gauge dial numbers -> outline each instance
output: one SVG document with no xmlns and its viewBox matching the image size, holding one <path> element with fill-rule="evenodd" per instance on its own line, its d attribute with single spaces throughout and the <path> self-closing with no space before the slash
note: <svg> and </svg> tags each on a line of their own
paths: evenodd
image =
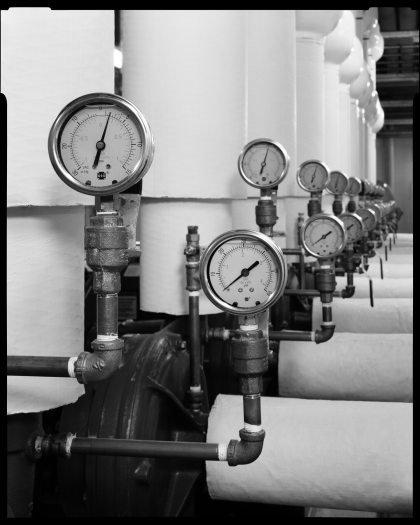
<svg viewBox="0 0 420 525">
<path fill-rule="evenodd" d="M 210 244 L 204 253 L 200 265 L 200 274 L 203 290 L 209 299 L 217 306 L 224 311 L 239 315 L 252 314 L 264 311 L 276 301 L 283 294 L 287 279 L 287 267 L 284 256 L 281 251 L 272 240 L 263 234 L 249 230 L 234 230 L 218 237 Z"/>
<path fill-rule="evenodd" d="M 279 143 L 269 139 L 258 139 L 248 143 L 241 152 L 238 159 L 238 169 L 241 176 L 249 185 L 258 188 L 271 188 L 277 186 L 286 176 L 289 165 L 289 157 L 285 149 Z"/>
<path fill-rule="evenodd" d="M 340 253 L 344 248 L 347 242 L 347 236 L 344 224 L 341 220 L 334 216 L 326 214 L 317 214 L 307 219 L 301 229 L 302 243 L 306 251 L 311 255 L 318 258 L 329 258 L 334 257 Z"/>
<path fill-rule="evenodd" d="M 334 195 L 340 195 L 344 194 L 348 184 L 349 179 L 347 175 L 340 171 L 336 170 L 330 173 L 330 178 L 327 184 L 325 189 L 330 193 Z"/>
<path fill-rule="evenodd" d="M 116 95 L 97 93 L 80 97 L 69 104 L 62 110 L 54 122 L 49 135 L 48 144 L 50 159 L 55 170 L 63 181 L 77 191 L 91 195 L 108 195 L 120 192 L 136 183 L 145 175 L 151 164 L 154 150 L 153 139 L 148 123 L 138 109 L 127 100 Z"/>
<path fill-rule="evenodd" d="M 360 192 L 362 188 L 362 182 L 359 178 L 355 177 L 349 177 L 349 179 L 347 187 L 345 193 L 348 195 L 353 197 L 359 195 Z"/>
<path fill-rule="evenodd" d="M 302 163 L 297 170 L 297 181 L 299 186 L 306 191 L 315 193 L 318 192 L 322 192 L 328 183 L 330 178 L 330 172 L 327 166 L 323 162 L 316 160 L 309 160 Z"/>
<path fill-rule="evenodd" d="M 364 226 L 363 222 L 359 216 L 353 213 L 344 213 L 339 216 L 345 227 L 347 235 L 347 242 L 352 243 L 359 241 L 363 235 L 364 230 Z"/>
<path fill-rule="evenodd" d="M 374 229 L 376 225 L 376 217 L 375 213 L 372 209 L 368 208 L 359 208 L 355 213 L 360 216 L 367 231 L 370 231 Z"/>
</svg>

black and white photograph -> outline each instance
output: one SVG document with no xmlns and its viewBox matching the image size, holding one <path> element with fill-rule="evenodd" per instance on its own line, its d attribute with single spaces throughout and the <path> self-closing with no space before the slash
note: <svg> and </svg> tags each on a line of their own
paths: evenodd
<svg viewBox="0 0 420 525">
<path fill-rule="evenodd" d="M 409 7 L 370 7 L 350 10 L 150 9 L 93 9 L 30 7 L 1 8 L 1 109 L 4 141 L 3 174 L 6 208 L 7 468 L 7 518 L 246 518 L 253 520 L 319 518 L 413 518 L 413 119 L 419 84 L 419 10 Z"/>
</svg>

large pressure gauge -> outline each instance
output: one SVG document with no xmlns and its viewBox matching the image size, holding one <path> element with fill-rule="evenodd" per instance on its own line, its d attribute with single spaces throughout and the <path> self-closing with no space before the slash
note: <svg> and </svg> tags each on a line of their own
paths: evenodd
<svg viewBox="0 0 420 525">
<path fill-rule="evenodd" d="M 281 250 L 270 238 L 261 233 L 248 230 L 234 230 L 219 236 L 208 246 L 203 255 L 200 264 L 201 285 L 206 295 L 212 303 L 224 311 L 238 315 L 256 314 L 265 310 L 278 300 L 284 291 L 287 279 L 287 266 Z"/>
<path fill-rule="evenodd" d="M 275 187 L 283 180 L 287 173 L 289 165 L 289 157 L 286 151 L 279 143 L 269 139 L 257 139 L 248 143 L 241 152 L 238 159 L 238 165 L 239 173 L 246 182 L 253 187 L 266 189 Z"/>
<path fill-rule="evenodd" d="M 372 209 L 368 208 L 359 208 L 355 213 L 360 216 L 367 231 L 370 231 L 374 229 L 376 225 L 376 217 L 375 213 Z"/>
<path fill-rule="evenodd" d="M 347 242 L 352 243 L 356 242 L 362 238 L 364 230 L 364 225 L 362 220 L 359 216 L 354 213 L 347 212 L 340 215 L 339 217 L 343 223 L 345 227 L 347 235 Z"/>
<path fill-rule="evenodd" d="M 344 248 L 347 242 L 347 235 L 343 222 L 335 216 L 322 213 L 309 217 L 303 224 L 301 229 L 302 243 L 306 251 L 311 255 L 318 258 L 329 258 L 334 257 L 340 253 Z"/>
<path fill-rule="evenodd" d="M 297 181 L 299 186 L 306 191 L 315 193 L 322 192 L 328 183 L 330 176 L 330 172 L 325 163 L 317 160 L 309 160 L 302 163 L 297 170 Z"/>
<path fill-rule="evenodd" d="M 340 195 L 344 194 L 348 184 L 349 179 L 347 175 L 340 171 L 336 170 L 330 173 L 330 178 L 327 184 L 325 189 L 330 193 L 334 195 Z"/>
<path fill-rule="evenodd" d="M 360 192 L 362 187 L 362 182 L 359 178 L 355 177 L 349 177 L 349 179 L 347 187 L 345 193 L 351 197 L 355 197 L 355 196 L 359 195 Z"/>
<path fill-rule="evenodd" d="M 73 189 L 86 194 L 98 196 L 119 193 L 136 183 L 145 175 L 152 162 L 154 150 L 153 138 L 148 124 L 144 117 L 134 105 L 122 97 L 113 94 L 93 93 L 75 99 L 62 109 L 53 124 L 48 139 L 48 147 L 50 159 L 55 170 L 61 179 Z"/>
</svg>

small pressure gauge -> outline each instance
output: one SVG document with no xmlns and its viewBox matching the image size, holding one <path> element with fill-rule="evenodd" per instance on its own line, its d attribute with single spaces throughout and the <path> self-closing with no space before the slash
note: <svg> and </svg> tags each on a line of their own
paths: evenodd
<svg viewBox="0 0 420 525">
<path fill-rule="evenodd" d="M 322 192 L 329 182 L 330 172 L 325 163 L 317 160 L 309 160 L 302 163 L 297 170 L 297 181 L 300 187 L 306 191 L 313 193 Z"/>
<path fill-rule="evenodd" d="M 335 170 L 330 173 L 330 178 L 327 184 L 325 189 L 330 193 L 334 195 L 343 195 L 347 187 L 349 179 L 347 175 L 340 171 Z"/>
<path fill-rule="evenodd" d="M 374 229 L 376 225 L 376 217 L 375 213 L 372 209 L 368 208 L 359 208 L 355 213 L 360 216 L 367 231 L 370 231 Z"/>
<path fill-rule="evenodd" d="M 137 107 L 122 97 L 113 94 L 93 93 L 75 99 L 62 109 L 55 120 L 50 131 L 48 141 L 48 149 L 51 162 L 59 177 L 68 185 L 77 191 L 93 196 L 110 195 L 121 192 L 139 181 L 147 172 L 152 162 L 154 150 L 153 138 L 148 123 Z"/>
<path fill-rule="evenodd" d="M 241 152 L 238 159 L 238 167 L 241 177 L 250 185 L 254 187 L 266 189 L 275 187 L 283 180 L 287 173 L 289 165 L 289 157 L 286 151 L 281 144 L 270 139 L 257 139 L 248 143 Z"/>
<path fill-rule="evenodd" d="M 347 242 L 347 236 L 344 224 L 340 219 L 332 215 L 322 213 L 309 217 L 303 224 L 301 229 L 302 243 L 306 251 L 311 255 L 318 258 L 329 258 L 334 257 L 340 253 L 344 248 Z"/>
<path fill-rule="evenodd" d="M 359 178 L 355 177 L 349 177 L 349 180 L 345 193 L 351 197 L 355 197 L 355 196 L 359 195 L 360 192 L 362 187 L 362 182 Z"/>
<path fill-rule="evenodd" d="M 345 227 L 347 235 L 347 242 L 352 243 L 356 242 L 362 238 L 364 230 L 364 225 L 362 220 L 359 216 L 354 213 L 347 212 L 340 215 L 339 217 L 343 223 Z"/>
<path fill-rule="evenodd" d="M 202 287 L 209 300 L 223 311 L 238 315 L 256 314 L 269 308 L 283 294 L 287 279 L 287 266 L 282 252 L 272 240 L 264 234 L 248 230 L 234 230 L 221 235 L 211 242 L 203 254 L 200 264 L 200 275 Z"/>
</svg>

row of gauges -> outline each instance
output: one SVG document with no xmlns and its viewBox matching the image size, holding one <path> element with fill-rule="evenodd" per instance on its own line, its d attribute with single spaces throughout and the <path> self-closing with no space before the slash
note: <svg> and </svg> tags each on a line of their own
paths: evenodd
<svg viewBox="0 0 420 525">
<path fill-rule="evenodd" d="M 112 195 L 126 190 L 141 180 L 151 165 L 154 151 L 153 139 L 148 123 L 140 111 L 131 103 L 122 97 L 113 94 L 95 93 L 77 98 L 62 109 L 54 122 L 49 135 L 48 148 L 51 162 L 56 172 L 65 183 L 77 191 L 94 196 Z M 203 290 L 212 302 L 224 310 L 236 314 L 254 314 L 267 309 L 282 295 L 287 282 L 287 266 L 282 252 L 270 238 L 263 234 L 249 230 L 238 230 L 220 235 L 206 249 L 200 266 Z M 290 159 L 283 147 L 277 142 L 267 139 L 259 139 L 249 143 L 240 154 L 238 164 L 240 174 L 249 185 L 259 188 L 274 188 L 286 177 Z M 364 224 L 354 219 L 354 214 L 347 214 L 345 226 L 341 220 L 326 214 L 319 214 L 308 219 L 303 230 L 303 243 L 309 254 L 322 258 L 331 258 L 341 252 L 347 242 Z M 300 186 L 308 191 L 317 192 L 326 187 L 333 193 L 343 191 L 347 177 L 339 172 L 330 173 L 325 165 L 318 161 L 307 161 L 301 165 L 298 171 L 298 181 Z"/>
<path fill-rule="evenodd" d="M 286 176 L 289 165 L 289 158 L 285 150 L 279 143 L 269 139 L 258 139 L 248 143 L 239 155 L 238 164 L 239 173 L 248 184 L 256 188 L 267 189 L 278 186 Z M 330 172 L 328 168 L 323 162 L 316 160 L 309 160 L 302 163 L 297 170 L 297 181 L 300 187 L 306 191 L 314 193 L 318 193 L 326 189 L 329 193 L 337 195 L 345 193 L 351 196 L 357 196 L 361 189 L 361 181 L 354 177 L 350 178 L 342 172 L 337 170 Z"/>
</svg>

